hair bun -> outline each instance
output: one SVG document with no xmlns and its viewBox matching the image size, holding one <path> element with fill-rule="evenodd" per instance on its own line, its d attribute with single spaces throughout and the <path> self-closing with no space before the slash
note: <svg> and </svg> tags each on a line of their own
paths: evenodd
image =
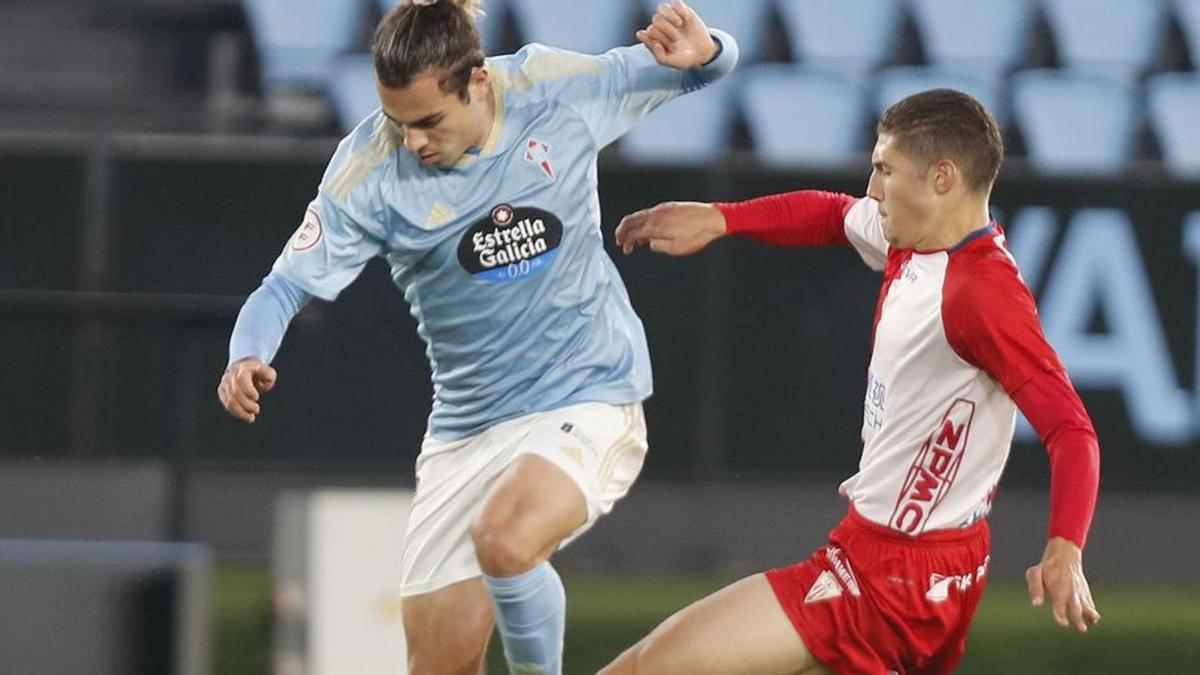
<svg viewBox="0 0 1200 675">
<path fill-rule="evenodd" d="M 467 14 L 473 18 L 478 18 L 484 15 L 484 11 L 482 5 L 484 0 L 449 0 L 454 4 L 462 8 Z M 431 6 L 436 4 L 442 0 L 409 0 L 412 4 L 420 6 Z"/>
<path fill-rule="evenodd" d="M 451 0 L 456 4 L 462 8 L 470 16 L 474 18 L 478 18 L 484 15 L 483 4 L 483 0 Z"/>
</svg>

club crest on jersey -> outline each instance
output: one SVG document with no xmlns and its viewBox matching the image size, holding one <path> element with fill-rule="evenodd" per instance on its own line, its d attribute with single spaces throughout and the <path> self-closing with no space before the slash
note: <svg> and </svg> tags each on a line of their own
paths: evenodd
<svg viewBox="0 0 1200 675">
<path fill-rule="evenodd" d="M 318 212 L 314 207 L 310 206 L 306 211 L 304 219 L 292 238 L 291 246 L 292 250 L 299 252 L 310 250 L 320 242 L 323 234 L 322 226 Z"/>
<path fill-rule="evenodd" d="M 526 151 L 524 155 L 524 161 L 531 164 L 537 165 L 552 183 L 556 180 L 555 174 L 552 166 L 549 160 L 549 154 L 551 149 L 550 145 L 531 137 L 526 144 Z"/>
<path fill-rule="evenodd" d="M 889 522 L 891 527 L 911 535 L 916 535 L 922 532 L 930 517 L 952 486 L 962 461 L 969 438 L 969 431 L 975 409 L 974 402 L 964 399 L 956 399 L 934 431 L 922 445 L 905 479 Z"/>
<path fill-rule="evenodd" d="M 503 283 L 516 281 L 534 276 L 548 268 L 557 254 L 563 232 L 561 220 L 552 213 L 532 207 L 513 207 L 507 204 L 501 204 L 492 209 L 488 216 L 471 225 L 462 236 L 458 248 L 458 259 L 462 268 L 477 279 L 493 283 Z"/>
</svg>

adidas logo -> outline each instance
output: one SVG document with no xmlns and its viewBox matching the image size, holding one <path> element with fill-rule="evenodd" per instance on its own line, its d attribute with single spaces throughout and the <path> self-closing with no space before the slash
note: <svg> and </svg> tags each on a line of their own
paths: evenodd
<svg viewBox="0 0 1200 675">
<path fill-rule="evenodd" d="M 435 202 L 423 226 L 424 229 L 431 230 L 445 224 L 454 218 L 454 213 L 447 207 L 439 202 Z"/>
</svg>

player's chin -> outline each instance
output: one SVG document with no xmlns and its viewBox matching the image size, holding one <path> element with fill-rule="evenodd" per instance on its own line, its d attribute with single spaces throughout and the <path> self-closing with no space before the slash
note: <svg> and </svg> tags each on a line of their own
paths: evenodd
<svg viewBox="0 0 1200 675">
<path fill-rule="evenodd" d="M 444 169 L 453 168 L 466 153 L 449 154 L 439 153 L 435 161 L 434 166 Z"/>
</svg>

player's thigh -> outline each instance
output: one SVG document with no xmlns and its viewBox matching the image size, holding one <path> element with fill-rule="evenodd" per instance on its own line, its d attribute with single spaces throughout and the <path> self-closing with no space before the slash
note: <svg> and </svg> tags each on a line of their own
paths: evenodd
<svg viewBox="0 0 1200 675">
<path fill-rule="evenodd" d="M 622 657 L 609 673 L 635 672 L 641 675 L 669 674 L 673 673 L 745 675 L 786 675 L 828 672 L 813 658 L 779 603 L 765 575 L 759 573 L 741 580 L 695 603 L 673 615 Z"/>
<path fill-rule="evenodd" d="M 588 517 L 586 498 L 577 483 L 560 467 L 539 454 L 523 453 L 517 455 L 500 475 L 485 496 L 474 526 L 476 534 L 499 531 L 518 538 L 525 544 L 538 550 L 551 548 L 585 523 Z"/>
<path fill-rule="evenodd" d="M 449 585 L 429 593 L 404 597 L 401 606 L 410 667 L 419 672 L 434 673 L 475 673 L 482 661 L 493 626 L 492 604 L 486 589 L 479 576 Z"/>
<path fill-rule="evenodd" d="M 624 497 L 638 477 L 647 452 L 645 421 L 641 403 L 614 405 L 601 403 L 583 403 L 531 416 L 514 440 L 512 461 L 485 499 L 481 513 L 491 523 L 520 522 L 537 534 L 542 545 L 554 545 L 577 538 Z"/>
</svg>

